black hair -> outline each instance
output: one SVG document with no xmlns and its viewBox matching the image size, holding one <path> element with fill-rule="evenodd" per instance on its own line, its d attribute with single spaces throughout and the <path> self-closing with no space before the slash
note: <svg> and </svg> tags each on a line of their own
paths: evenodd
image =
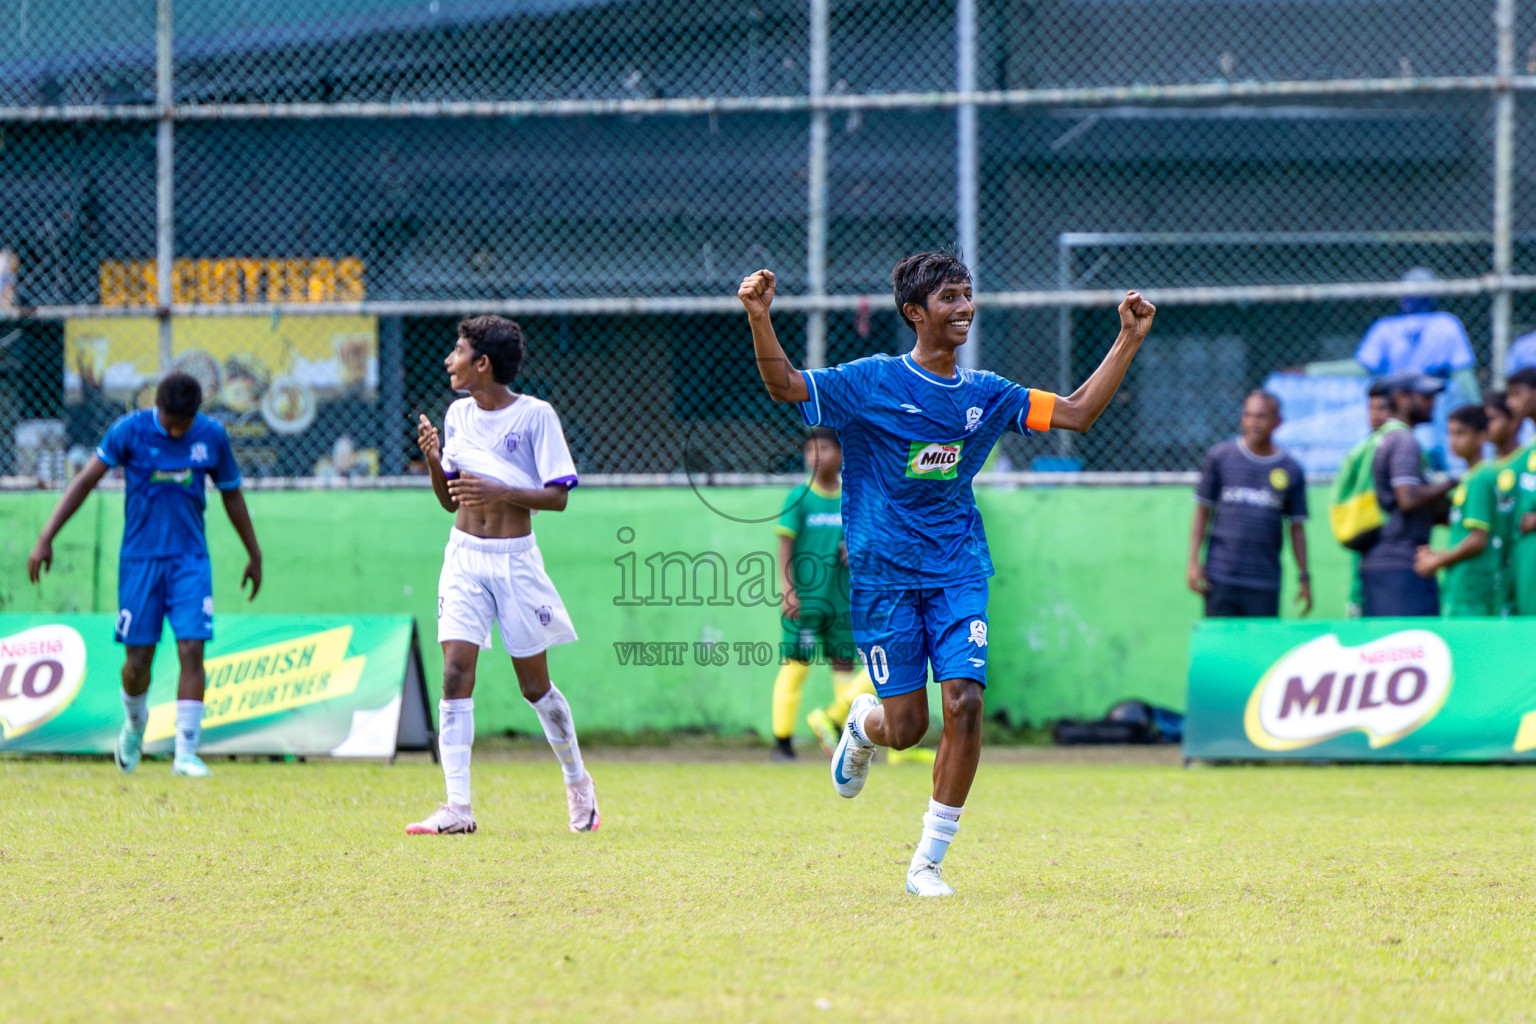
<svg viewBox="0 0 1536 1024">
<path fill-rule="evenodd" d="M 495 315 L 483 315 L 465 318 L 458 324 L 457 332 L 470 346 L 476 359 L 484 356 L 490 360 L 493 379 L 499 384 L 507 385 L 515 378 L 521 367 L 525 356 L 525 341 L 521 328 L 516 322 Z"/>
<path fill-rule="evenodd" d="M 922 252 L 903 258 L 892 270 L 892 281 L 895 303 L 903 322 L 912 330 L 916 330 L 915 324 L 905 315 L 904 306 L 910 302 L 926 309 L 928 297 L 936 290 L 947 284 L 971 284 L 971 273 L 957 255 L 946 252 Z"/>
<path fill-rule="evenodd" d="M 804 443 L 808 444 L 818 440 L 827 440 L 841 448 L 840 439 L 836 431 L 828 427 L 813 427 L 806 432 Z"/>
<path fill-rule="evenodd" d="M 1245 396 L 1244 405 L 1249 400 L 1255 398 L 1262 398 L 1270 404 L 1276 416 L 1279 417 L 1282 411 L 1282 404 L 1280 398 L 1272 392 L 1262 389 L 1253 389 Z"/>
<path fill-rule="evenodd" d="M 1485 408 L 1480 404 L 1468 404 L 1457 408 L 1449 413 L 1448 420 L 1459 423 L 1478 432 L 1484 432 L 1488 430 L 1489 420 Z"/>
<path fill-rule="evenodd" d="M 1536 367 L 1525 367 L 1510 375 L 1507 379 L 1507 385 L 1520 385 L 1531 388 L 1536 389 Z"/>
<path fill-rule="evenodd" d="M 182 418 L 189 418 L 195 416 L 199 409 L 202 401 L 202 388 L 197 379 L 187 372 L 175 371 L 161 379 L 156 389 L 156 406 L 167 415 Z"/>
<path fill-rule="evenodd" d="M 1507 392 L 1503 390 L 1491 389 L 1484 392 L 1482 403 L 1485 409 L 1495 409 L 1507 418 L 1513 416 L 1507 404 Z"/>
<path fill-rule="evenodd" d="M 1368 398 L 1386 398 L 1390 399 L 1392 391 L 1386 378 L 1375 380 L 1368 389 Z"/>
</svg>

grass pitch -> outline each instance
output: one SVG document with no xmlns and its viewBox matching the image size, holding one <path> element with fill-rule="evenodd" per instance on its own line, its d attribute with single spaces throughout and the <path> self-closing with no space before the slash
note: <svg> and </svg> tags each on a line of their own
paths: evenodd
<svg viewBox="0 0 1536 1024">
<path fill-rule="evenodd" d="M 434 765 L 220 763 L 211 780 L 175 780 L 161 761 L 123 778 L 106 762 L 0 760 L 6 823 L 0 838 L 0 975 L 6 1020 L 839 1020 L 1530 1020 L 1536 1013 L 1536 914 L 1532 908 L 1535 772 L 1506 768 L 1278 767 L 1184 770 L 1172 763 L 1091 764 L 1034 755 L 987 755 L 945 871 L 959 897 L 921 903 L 901 890 L 929 784 L 924 767 L 878 765 L 863 796 L 847 802 L 832 794 L 824 764 L 668 763 L 597 752 L 590 758 L 605 815 L 602 832 L 577 837 L 564 829 L 563 787 L 551 758 L 477 759 L 474 780 L 479 835 L 406 838 L 400 830 L 439 800 L 442 779 Z"/>
</svg>

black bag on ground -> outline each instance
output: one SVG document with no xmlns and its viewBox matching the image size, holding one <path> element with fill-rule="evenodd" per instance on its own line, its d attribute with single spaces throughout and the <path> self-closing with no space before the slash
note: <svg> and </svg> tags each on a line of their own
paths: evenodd
<svg viewBox="0 0 1536 1024">
<path fill-rule="evenodd" d="M 1057 721 L 1053 729 L 1053 741 L 1059 745 L 1087 745 L 1176 743 L 1182 739 L 1183 715 L 1139 701 L 1125 701 L 1114 706 L 1104 719 L 1096 721 L 1068 720 Z"/>
</svg>

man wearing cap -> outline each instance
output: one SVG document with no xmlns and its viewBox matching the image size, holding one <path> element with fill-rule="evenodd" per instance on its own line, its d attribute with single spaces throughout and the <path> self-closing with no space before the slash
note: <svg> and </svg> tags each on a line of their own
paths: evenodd
<svg viewBox="0 0 1536 1024">
<path fill-rule="evenodd" d="M 1385 518 L 1379 542 L 1362 556 L 1360 565 L 1364 617 L 1439 616 L 1439 585 L 1433 577 L 1421 577 L 1413 570 L 1417 548 L 1428 543 L 1440 503 L 1453 488 L 1456 481 L 1429 482 L 1424 454 L 1411 429 L 1431 420 L 1435 397 L 1446 387 L 1443 380 L 1423 373 L 1409 371 L 1389 376 L 1381 382 L 1390 395 L 1392 410 L 1388 428 L 1395 420 L 1410 429 L 1387 429 L 1378 445 L 1373 463 L 1376 497 Z"/>
</svg>

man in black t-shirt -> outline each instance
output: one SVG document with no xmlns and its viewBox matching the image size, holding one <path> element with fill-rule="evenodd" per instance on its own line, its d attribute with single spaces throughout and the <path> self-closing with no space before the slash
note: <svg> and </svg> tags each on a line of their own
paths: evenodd
<svg viewBox="0 0 1536 1024">
<path fill-rule="evenodd" d="M 1393 429 L 1381 437 L 1374 457 L 1373 470 L 1377 500 L 1385 519 L 1379 541 L 1362 556 L 1360 563 L 1364 617 L 1438 616 L 1440 612 L 1439 590 L 1436 578 L 1419 576 L 1413 569 L 1417 548 L 1427 544 L 1444 498 L 1454 488 L 1456 480 L 1429 483 L 1426 458 L 1411 429 L 1432 419 L 1435 396 L 1446 387 L 1443 380 L 1425 374 L 1410 372 L 1390 376 L 1381 381 L 1391 395 L 1392 418 L 1410 429 Z"/>
<path fill-rule="evenodd" d="M 1207 617 L 1278 617 L 1284 527 L 1287 521 L 1299 574 L 1298 602 L 1304 615 L 1311 611 L 1312 603 L 1304 524 L 1308 515 L 1304 471 L 1294 458 L 1273 444 L 1272 436 L 1281 421 L 1279 398 L 1267 392 L 1255 391 L 1246 398 L 1241 414 L 1241 437 L 1216 444 L 1207 455 L 1196 494 L 1197 508 L 1191 533 L 1187 580 L 1191 589 L 1204 596 Z M 1206 547 L 1204 565 L 1201 561 L 1202 547 Z"/>
</svg>

